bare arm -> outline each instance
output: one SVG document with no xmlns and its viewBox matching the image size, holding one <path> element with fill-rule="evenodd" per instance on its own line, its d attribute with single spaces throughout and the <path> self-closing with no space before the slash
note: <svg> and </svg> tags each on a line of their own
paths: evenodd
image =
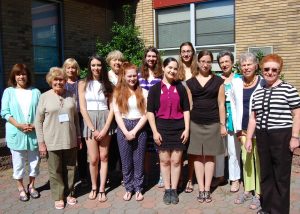
<svg viewBox="0 0 300 214">
<path fill-rule="evenodd" d="M 293 110 L 292 109 L 293 118 L 292 135 L 290 142 L 290 149 L 292 153 L 298 146 L 299 148 L 299 140 L 300 124 L 300 108 L 298 108 Z"/>
<path fill-rule="evenodd" d="M 184 117 L 185 129 L 182 134 L 181 136 L 182 142 L 183 143 L 185 144 L 187 141 L 189 137 L 190 123 L 190 113 L 189 111 L 185 111 L 184 113 L 183 111 Z"/>
<path fill-rule="evenodd" d="M 87 107 L 85 97 L 85 84 L 88 84 L 84 81 L 79 81 L 78 86 L 78 93 L 79 97 L 80 111 L 84 120 L 87 125 L 89 129 L 94 129 L 94 125 L 93 125 L 91 120 L 87 111 Z"/>
<path fill-rule="evenodd" d="M 190 110 L 192 110 L 193 104 L 192 95 L 190 90 L 187 86 L 186 89 L 187 92 L 190 105 Z"/>
<path fill-rule="evenodd" d="M 255 112 L 251 112 L 249 119 L 247 130 L 246 142 L 245 142 L 244 146 L 248 153 L 250 153 L 252 149 L 252 139 L 255 131 L 256 123 L 256 117 Z"/>
<path fill-rule="evenodd" d="M 225 136 L 227 135 L 226 124 L 226 118 L 225 99 L 225 92 L 224 85 L 222 84 L 219 89 L 218 96 L 218 102 L 219 112 L 220 122 L 221 136 Z"/>
</svg>

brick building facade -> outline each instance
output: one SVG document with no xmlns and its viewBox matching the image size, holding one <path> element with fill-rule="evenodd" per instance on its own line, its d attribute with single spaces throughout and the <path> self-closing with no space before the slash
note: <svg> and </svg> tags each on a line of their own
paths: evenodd
<svg viewBox="0 0 300 214">
<path fill-rule="evenodd" d="M 284 63 L 284 67 L 283 71 L 285 80 L 294 85 L 300 92 L 300 75 L 298 71 L 300 64 L 299 57 L 300 59 L 300 30 L 299 26 L 300 20 L 300 11 L 299 13 L 300 3 L 298 0 L 285 0 L 287 1 L 271 0 L 258 1 L 256 0 L 250 1 L 234 0 L 232 6 L 234 14 L 234 41 L 232 45 L 222 44 L 216 49 L 217 44 L 205 45 L 201 45 L 197 46 L 197 42 L 193 40 L 192 29 L 189 41 L 195 44 L 197 50 L 204 48 L 215 50 L 215 54 L 222 48 L 226 49 L 230 48 L 237 58 L 243 52 L 256 47 L 276 53 L 283 57 Z M 136 23 L 141 29 L 142 36 L 145 40 L 147 45 L 154 45 L 159 47 L 158 34 L 159 22 L 158 17 L 160 13 L 164 15 L 168 13 L 173 14 L 174 10 L 178 10 L 177 17 L 170 17 L 180 22 L 179 16 L 184 16 L 183 9 L 186 8 L 196 14 L 196 23 L 190 22 L 191 25 L 197 25 L 198 17 L 197 9 L 201 10 L 201 4 L 216 4 L 226 2 L 226 0 L 215 0 L 211 1 L 203 0 L 178 0 L 172 1 L 168 0 L 164 1 L 156 0 L 140 0 L 138 4 Z M 177 54 L 176 50 L 182 41 L 176 47 L 172 47 L 168 49 L 162 48 L 165 53 L 169 51 L 170 55 Z M 174 38 L 174 33 L 166 36 L 170 39 Z M 185 32 L 178 32 L 182 34 Z"/>
</svg>

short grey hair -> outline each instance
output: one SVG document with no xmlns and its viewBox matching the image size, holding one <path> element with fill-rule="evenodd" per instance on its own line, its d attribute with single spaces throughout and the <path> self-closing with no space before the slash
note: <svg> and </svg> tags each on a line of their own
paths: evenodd
<svg viewBox="0 0 300 214">
<path fill-rule="evenodd" d="M 244 52 L 246 53 L 242 53 L 239 58 L 239 62 L 240 64 L 248 60 L 252 61 L 254 64 L 258 64 L 258 61 L 256 57 L 253 53 L 249 52 Z"/>
<path fill-rule="evenodd" d="M 217 56 L 217 60 L 219 65 L 220 63 L 220 58 L 221 58 L 225 56 L 229 56 L 231 60 L 232 63 L 234 63 L 234 58 L 233 54 L 229 51 L 225 50 L 221 51 Z"/>
</svg>

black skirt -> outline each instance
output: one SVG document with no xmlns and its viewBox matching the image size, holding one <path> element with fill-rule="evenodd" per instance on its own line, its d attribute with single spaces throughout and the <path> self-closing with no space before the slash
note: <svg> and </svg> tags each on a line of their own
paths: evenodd
<svg viewBox="0 0 300 214">
<path fill-rule="evenodd" d="M 156 118 L 156 123 L 157 129 L 160 134 L 162 138 L 162 144 L 159 146 L 155 144 L 158 150 L 184 150 L 186 149 L 186 145 L 182 143 L 181 135 L 185 129 L 184 119 L 166 119 Z"/>
</svg>

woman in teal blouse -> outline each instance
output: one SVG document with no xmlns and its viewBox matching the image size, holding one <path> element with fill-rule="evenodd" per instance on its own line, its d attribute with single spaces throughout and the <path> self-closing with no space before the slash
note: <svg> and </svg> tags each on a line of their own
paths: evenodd
<svg viewBox="0 0 300 214">
<path fill-rule="evenodd" d="M 8 84 L 10 87 L 6 88 L 3 94 L 2 100 L 1 117 L 6 120 L 6 139 L 7 145 L 12 154 L 13 170 L 13 178 L 17 180 L 17 187 L 19 191 L 19 200 L 24 201 L 28 201 L 29 199 L 27 192 L 33 198 L 38 198 L 39 194 L 34 187 L 35 178 L 39 173 L 39 157 L 38 146 L 36 137 L 35 128 L 33 124 L 35 116 L 36 109 L 40 95 L 40 91 L 38 89 L 31 87 L 31 73 L 25 64 L 15 64 L 12 68 L 9 79 Z M 25 175 L 25 165 L 26 159 L 28 160 L 29 172 L 29 183 L 26 191 L 23 183 L 23 179 Z"/>
</svg>

